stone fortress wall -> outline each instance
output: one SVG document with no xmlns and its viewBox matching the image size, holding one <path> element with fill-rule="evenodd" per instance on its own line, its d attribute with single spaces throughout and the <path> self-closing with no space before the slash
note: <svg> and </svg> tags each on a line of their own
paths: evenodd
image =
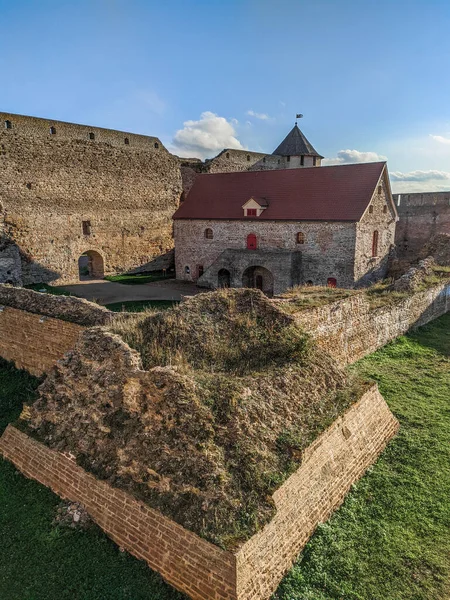
<svg viewBox="0 0 450 600">
<path fill-rule="evenodd" d="M 316 158 L 316 165 L 312 156 L 305 156 L 302 165 L 300 157 L 289 157 L 248 151 L 235 149 L 225 149 L 216 156 L 211 159 L 207 159 L 203 162 L 197 159 L 181 159 L 181 170 L 183 181 L 183 189 L 186 197 L 193 184 L 197 175 L 201 173 L 222 173 L 248 171 L 257 171 L 294 168 L 320 166 L 321 162 L 321 158 Z"/>
<path fill-rule="evenodd" d="M 450 235 L 450 191 L 444 192 L 415 193 L 405 194 L 394 194 L 394 199 L 399 216 L 396 232 L 396 242 L 399 255 L 402 257 L 415 259 L 423 246 L 437 234 L 445 234 Z"/>
<path fill-rule="evenodd" d="M 173 243 L 171 218 L 178 205 L 182 190 L 179 160 L 168 152 L 157 138 L 0 112 L 0 274 L 3 281 L 14 283 L 19 279 L 24 283 L 78 281 L 78 257 L 89 250 L 96 264 L 96 276 L 116 272 L 122 272 L 146 263 L 172 249 Z M 3 250 L 14 244 L 20 252 L 20 265 L 13 265 L 10 256 L 5 257 Z"/>
<path fill-rule="evenodd" d="M 307 332 L 311 334 L 320 346 L 341 364 L 350 364 L 371 353 L 413 328 L 421 326 L 450 311 L 450 284 L 448 280 L 426 290 L 411 294 L 390 304 L 372 308 L 364 293 L 360 292 L 347 298 L 323 306 L 303 310 L 295 314 L 296 320 Z"/>
</svg>

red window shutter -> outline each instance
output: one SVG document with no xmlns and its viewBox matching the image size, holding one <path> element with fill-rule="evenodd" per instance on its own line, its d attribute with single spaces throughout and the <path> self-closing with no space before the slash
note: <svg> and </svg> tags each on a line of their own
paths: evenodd
<svg viewBox="0 0 450 600">
<path fill-rule="evenodd" d="M 372 248 L 372 257 L 377 257 L 378 255 L 378 231 L 374 231 L 373 233 Z"/>
</svg>

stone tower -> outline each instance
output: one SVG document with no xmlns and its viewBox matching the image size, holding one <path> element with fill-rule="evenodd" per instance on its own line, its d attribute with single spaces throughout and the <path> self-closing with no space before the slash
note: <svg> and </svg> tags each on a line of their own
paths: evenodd
<svg viewBox="0 0 450 600">
<path fill-rule="evenodd" d="M 293 128 L 272 154 L 282 157 L 282 168 L 292 168 L 320 166 L 323 157 L 317 152 L 298 127 L 297 121 Z"/>
</svg>

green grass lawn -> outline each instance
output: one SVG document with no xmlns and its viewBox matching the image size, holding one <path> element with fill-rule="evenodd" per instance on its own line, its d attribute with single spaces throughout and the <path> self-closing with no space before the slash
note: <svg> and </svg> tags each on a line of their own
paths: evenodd
<svg viewBox="0 0 450 600">
<path fill-rule="evenodd" d="M 36 284 L 31 284 L 24 286 L 25 288 L 40 292 L 46 293 L 54 295 L 64 295 L 69 296 L 74 295 L 66 291 L 64 287 L 56 286 L 51 286 L 45 283 L 38 283 Z"/>
<path fill-rule="evenodd" d="M 128 301 L 108 304 L 104 306 L 110 310 L 116 312 L 141 312 L 145 310 L 150 308 L 160 310 L 171 308 L 179 303 L 177 301 L 163 300 L 143 300 L 139 301 Z"/>
<path fill-rule="evenodd" d="M 151 273 L 135 274 L 136 275 L 128 274 L 123 274 L 107 276 L 104 278 L 109 281 L 129 285 L 137 285 L 174 278 L 176 274 L 172 273 L 165 274 L 164 275 L 162 271 L 156 271 Z"/>
<path fill-rule="evenodd" d="M 450 313 L 432 324 L 390 345 L 361 361 L 353 368 L 377 380 L 384 396 L 401 423 L 401 430 L 378 461 L 348 495 L 343 505 L 327 523 L 320 526 L 293 568 L 283 581 L 275 597 L 279 600 L 442 600 L 448 597 L 450 576 L 450 450 L 449 437 L 450 415 Z M 178 600 L 183 597 L 168 586 L 143 563 L 120 551 L 96 526 L 84 532 L 51 525 L 59 499 L 45 487 L 26 479 L 7 462 L 0 460 L 0 599 L 12 600 Z M 24 400 L 33 397 L 36 380 L 2 363 L 0 367 L 0 426 L 17 418 Z"/>
</svg>

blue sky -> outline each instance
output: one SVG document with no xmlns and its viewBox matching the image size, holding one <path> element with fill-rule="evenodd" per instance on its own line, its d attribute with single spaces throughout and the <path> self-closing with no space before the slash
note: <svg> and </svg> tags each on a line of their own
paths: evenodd
<svg viewBox="0 0 450 600">
<path fill-rule="evenodd" d="M 300 127 L 319 152 L 335 163 L 387 157 L 395 191 L 450 190 L 450 2 L 446 0 L 417 1 L 413 0 L 219 0 L 0 0 L 0 65 L 1 69 L 0 110 L 101 126 L 158 136 L 171 150 L 185 156 L 213 156 L 226 145 L 271 153 L 292 126 L 296 112 L 304 113 Z"/>
</svg>

